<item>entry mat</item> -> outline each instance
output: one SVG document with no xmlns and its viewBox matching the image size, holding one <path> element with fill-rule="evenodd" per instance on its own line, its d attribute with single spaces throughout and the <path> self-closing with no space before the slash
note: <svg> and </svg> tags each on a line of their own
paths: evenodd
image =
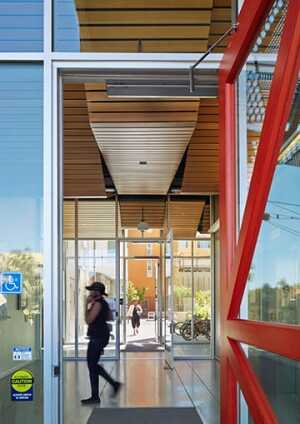
<svg viewBox="0 0 300 424">
<path fill-rule="evenodd" d="M 175 424 L 203 424 L 195 408 L 187 407 L 177 408 L 165 407 L 163 408 L 95 408 L 92 413 L 87 423 L 88 424 L 101 424 L 105 423 L 112 424 L 162 424 L 170 423 Z"/>
</svg>

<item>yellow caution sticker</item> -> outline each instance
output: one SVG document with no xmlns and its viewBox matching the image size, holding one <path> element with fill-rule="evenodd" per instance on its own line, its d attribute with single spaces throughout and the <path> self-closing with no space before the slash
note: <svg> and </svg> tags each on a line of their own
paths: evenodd
<svg viewBox="0 0 300 424">
<path fill-rule="evenodd" d="M 26 369 L 22 369 L 13 373 L 10 380 L 11 388 L 11 401 L 33 401 L 33 388 L 34 380 L 32 372 Z"/>
</svg>

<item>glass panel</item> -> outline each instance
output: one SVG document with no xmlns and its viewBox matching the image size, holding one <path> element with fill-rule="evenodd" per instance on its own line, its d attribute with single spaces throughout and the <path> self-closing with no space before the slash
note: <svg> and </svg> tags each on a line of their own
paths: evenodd
<svg viewBox="0 0 300 424">
<path fill-rule="evenodd" d="M 43 51 L 43 0 L 0 0 L 0 52 L 20 52 L 22 51 L 31 52 Z"/>
<path fill-rule="evenodd" d="M 42 280 L 43 258 L 42 253 L 43 179 L 43 69 L 41 64 L 0 64 L 0 141 L 1 145 L 0 172 L 0 272 L 21 272 L 23 277 L 23 289 L 21 294 L 0 294 L 0 336 L 1 342 L 0 359 L 1 423 L 43 422 L 43 321 L 43 297 Z M 10 397 L 9 380 L 13 372 L 24 367 L 32 372 L 34 379 L 33 400 L 26 402 L 12 402 Z M 14 347 L 24 349 L 24 353 L 12 356 Z"/>
<path fill-rule="evenodd" d="M 194 303 L 194 342 L 199 344 L 195 352 L 199 355 L 209 355 L 211 346 L 210 342 L 211 338 L 211 276 L 210 257 L 206 258 L 202 258 L 194 259 L 193 264 Z"/>
<path fill-rule="evenodd" d="M 291 112 L 274 176 L 265 211 L 249 275 L 247 287 L 244 296 L 244 304 L 248 306 L 241 308 L 241 316 L 253 320 L 274 321 L 293 324 L 300 324 L 300 299 L 299 294 L 300 282 L 300 234 L 299 230 L 300 208 L 300 194 L 299 190 L 300 174 L 300 155 L 299 86 L 298 82 Z"/>
<path fill-rule="evenodd" d="M 108 296 L 107 300 L 110 305 L 111 309 L 114 313 L 114 319 L 111 323 L 112 327 L 111 335 L 109 344 L 105 349 L 104 356 L 115 356 L 116 342 L 116 323 L 115 319 L 116 305 L 116 293 L 115 270 L 115 241 L 103 241 L 86 240 L 84 241 L 79 241 L 78 252 L 79 250 L 79 260 L 78 264 L 79 268 L 78 312 L 78 340 L 79 356 L 86 356 L 87 342 L 88 344 L 87 333 L 87 325 L 85 322 L 84 314 L 87 294 L 85 287 L 89 285 L 94 281 L 102 281 L 105 285 Z"/>
<path fill-rule="evenodd" d="M 193 255 L 195 256 L 199 256 L 204 258 L 206 257 L 210 257 L 210 251 L 211 245 L 210 236 L 207 236 L 210 238 L 204 239 L 199 239 L 193 242 L 194 243 L 193 250 Z"/>
<path fill-rule="evenodd" d="M 124 1 L 92 0 L 54 0 L 54 25 L 55 39 L 54 46 L 56 51 L 107 52 L 160 53 L 178 53 L 205 52 L 231 25 L 231 2 L 223 2 L 221 13 L 216 13 L 207 7 L 210 2 L 198 2 L 194 0 L 177 1 L 171 2 L 167 0 L 160 1 L 156 0 L 151 2 L 135 0 L 128 2 Z M 222 52 L 227 44 L 227 39 L 218 45 L 215 51 Z M 209 31 L 211 22 L 213 29 Z"/>
<path fill-rule="evenodd" d="M 64 330 L 63 332 L 64 356 L 68 357 L 73 357 L 75 353 L 75 310 L 76 308 L 75 299 L 75 243 L 73 240 L 68 240 L 64 242 L 64 265 L 65 269 L 64 278 L 64 297 L 65 301 L 64 303 L 65 307 L 64 312 Z"/>
<path fill-rule="evenodd" d="M 192 259 L 174 258 L 173 263 L 174 306 L 174 331 L 175 331 L 173 339 L 174 343 L 174 353 L 176 356 L 181 354 L 182 355 L 187 354 L 187 349 L 185 345 L 191 343 L 193 339 L 192 334 L 192 317 L 193 313 L 192 282 Z"/>
<path fill-rule="evenodd" d="M 174 240 L 173 243 L 173 252 L 174 256 L 180 256 L 178 257 L 186 256 L 191 257 L 192 255 L 192 241 L 188 240 Z"/>
<path fill-rule="evenodd" d="M 134 229 L 125 229 L 125 237 L 128 238 L 133 238 L 138 239 L 142 238 L 149 239 L 154 239 L 159 238 L 161 237 L 161 233 L 160 229 L 156 229 L 150 228 L 142 233 L 141 231 Z"/>
<path fill-rule="evenodd" d="M 260 32 L 254 44 L 252 51 L 248 57 L 246 64 L 240 74 L 238 81 L 238 102 L 239 124 L 239 144 L 238 149 L 240 173 L 240 196 L 241 212 L 244 207 L 254 166 L 255 160 L 269 96 L 272 81 L 275 67 L 275 63 L 266 62 L 263 56 L 272 53 L 276 54 L 278 52 L 287 9 L 288 0 L 275 0 L 273 5 L 270 11 L 262 25 Z"/>
<path fill-rule="evenodd" d="M 243 347 L 248 356 L 250 362 L 268 398 L 277 417 L 279 423 L 286 424 L 298 424 L 300 419 L 300 411 L 299 407 L 300 403 L 300 366 L 299 362 L 291 360 L 276 354 L 245 345 Z M 249 424 L 254 422 L 249 415 Z"/>
</svg>

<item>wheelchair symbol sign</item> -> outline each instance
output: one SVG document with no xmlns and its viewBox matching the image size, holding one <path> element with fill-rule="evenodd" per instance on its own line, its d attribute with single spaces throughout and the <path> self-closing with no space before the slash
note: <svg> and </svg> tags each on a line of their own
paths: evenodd
<svg viewBox="0 0 300 424">
<path fill-rule="evenodd" d="M 5 294 L 21 294 L 22 292 L 22 273 L 18 272 L 1 272 L 0 275 L 0 293 Z"/>
</svg>

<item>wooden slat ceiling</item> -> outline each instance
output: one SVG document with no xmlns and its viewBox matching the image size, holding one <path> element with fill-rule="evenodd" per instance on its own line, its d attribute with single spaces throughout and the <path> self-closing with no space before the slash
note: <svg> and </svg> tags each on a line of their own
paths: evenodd
<svg viewBox="0 0 300 424">
<path fill-rule="evenodd" d="M 166 205 L 165 201 L 161 200 L 147 200 L 143 201 L 125 200 L 119 200 L 120 210 L 121 228 L 137 228 L 137 226 L 141 221 L 143 212 L 144 221 L 148 223 L 151 228 L 163 228 L 164 224 L 165 216 Z"/>
<path fill-rule="evenodd" d="M 205 202 L 197 200 L 199 201 L 169 201 L 168 212 L 169 228 L 173 229 L 173 234 L 174 238 L 179 238 L 183 239 L 192 237 L 196 237 L 197 230 L 199 225 Z"/>
<path fill-rule="evenodd" d="M 195 99 L 183 100 L 140 100 L 126 99 L 108 101 L 105 90 L 96 84 L 86 84 L 86 94 L 87 98 L 90 124 L 102 155 L 113 179 L 117 190 L 119 194 L 166 194 L 169 188 L 195 127 L 197 119 L 199 102 Z"/>
<path fill-rule="evenodd" d="M 114 201 L 84 201 L 78 203 L 78 237 L 82 239 L 89 238 L 108 238 L 116 236 L 115 232 L 116 218 L 116 209 Z"/>
<path fill-rule="evenodd" d="M 115 201 L 85 201 L 78 201 L 78 239 L 111 238 L 115 237 Z M 75 201 L 64 201 L 64 239 L 75 239 Z"/>
<path fill-rule="evenodd" d="M 231 23 L 231 0 L 108 0 L 75 0 L 80 29 L 80 43 L 81 51 L 92 52 L 205 52 L 208 47 L 219 35 L 224 33 Z"/>
<path fill-rule="evenodd" d="M 105 195 L 105 188 L 102 167 L 101 157 L 90 126 L 84 86 L 83 84 L 65 84 L 64 87 L 64 197 L 101 196 Z"/>
<path fill-rule="evenodd" d="M 187 193 L 217 193 L 219 190 L 219 174 L 218 170 L 219 166 L 219 121 L 218 98 L 213 99 L 201 99 L 199 109 L 197 125 L 190 142 L 188 149 L 186 162 L 183 179 L 182 192 Z"/>
<path fill-rule="evenodd" d="M 64 209 L 63 213 L 64 217 L 63 233 L 64 239 L 74 239 L 75 237 L 75 202 L 73 201 L 64 201 Z"/>
</svg>

